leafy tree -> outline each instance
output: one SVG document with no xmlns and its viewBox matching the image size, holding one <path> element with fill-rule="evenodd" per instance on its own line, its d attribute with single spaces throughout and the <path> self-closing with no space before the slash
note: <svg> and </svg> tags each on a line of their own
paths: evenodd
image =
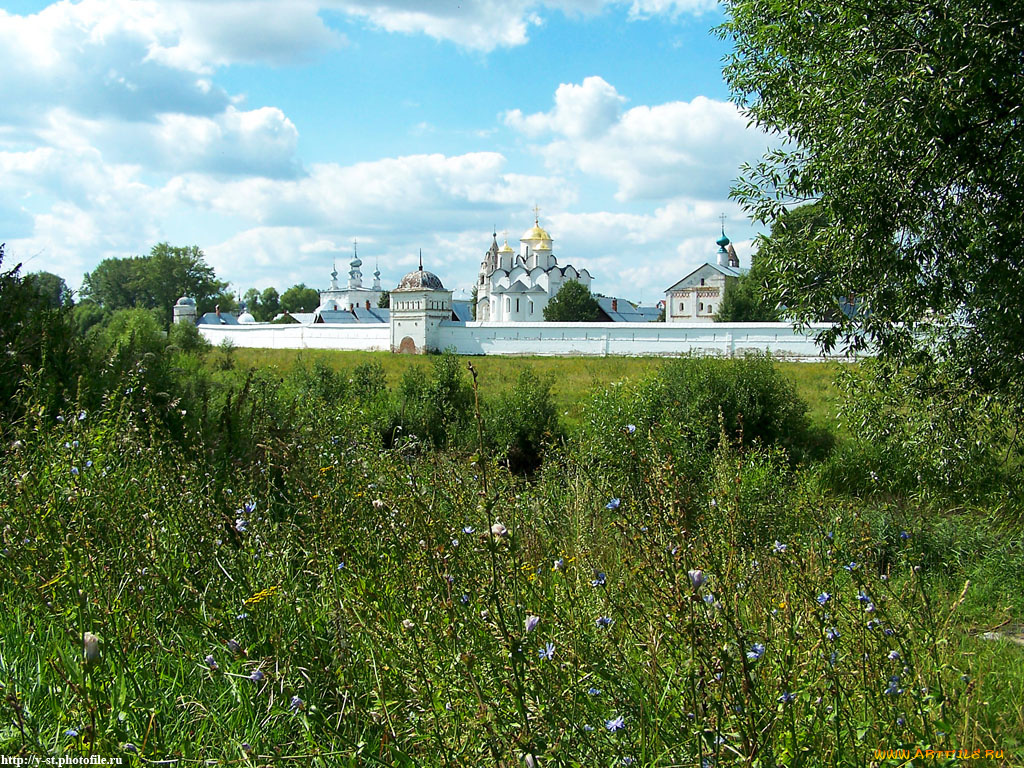
<svg viewBox="0 0 1024 768">
<path fill-rule="evenodd" d="M 988 0 L 883 0 L 867 5 L 814 0 L 786 4 L 770 0 L 726 0 L 729 18 L 719 32 L 735 44 L 724 71 L 735 100 L 759 127 L 789 140 L 752 167 L 746 166 L 733 194 L 758 221 L 773 226 L 793 205 L 816 200 L 829 224 L 811 233 L 800 251 L 787 251 L 771 238 L 763 239 L 759 251 L 787 309 L 802 324 L 833 312 L 839 297 L 857 296 L 858 311 L 820 338 L 824 345 L 875 346 L 883 357 L 898 361 L 940 361 L 959 379 L 987 391 L 1011 393 L 1024 404 L 1024 278 L 1018 247 L 1024 236 L 1024 78 L 1020 77 L 1024 34 L 1019 5 Z"/>
<path fill-rule="evenodd" d="M 319 292 L 314 289 L 306 287 L 304 283 L 300 283 L 291 287 L 282 294 L 280 298 L 280 305 L 282 309 L 290 313 L 301 312 L 313 312 L 319 305 Z"/>
<path fill-rule="evenodd" d="M 170 322 L 173 306 L 179 297 L 186 295 L 196 299 L 199 314 L 211 311 L 215 304 L 235 303 L 229 296 L 225 301 L 227 283 L 216 279 L 214 270 L 206 263 L 204 254 L 197 246 L 175 247 L 164 242 L 153 247 L 149 255 L 122 259 L 110 258 L 103 260 L 92 272 L 85 275 L 82 287 L 82 295 L 94 301 L 107 311 L 137 307 L 157 310 L 161 319 L 165 324 Z"/>
<path fill-rule="evenodd" d="M 381 295 L 378 301 L 378 308 L 390 308 L 390 291 L 384 290 Z"/>
<path fill-rule="evenodd" d="M 50 272 L 41 271 L 27 274 L 25 279 L 36 287 L 37 291 L 48 301 L 50 306 L 54 308 L 73 305 L 72 293 L 63 278 Z"/>
<path fill-rule="evenodd" d="M 252 314 L 257 321 L 263 321 L 263 308 L 260 302 L 260 292 L 255 288 L 249 288 L 243 296 L 247 311 Z"/>
<path fill-rule="evenodd" d="M 261 318 L 265 321 L 270 321 L 274 319 L 280 311 L 280 301 L 278 291 L 273 287 L 267 287 L 261 294 L 260 301 L 263 313 Z"/>
<path fill-rule="evenodd" d="M 599 322 L 603 314 L 597 301 L 586 286 L 575 280 L 567 280 L 543 310 L 544 320 L 552 322 Z"/>
<path fill-rule="evenodd" d="M 766 283 L 766 277 L 762 259 L 755 259 L 749 272 L 727 282 L 722 300 L 714 318 L 716 322 L 777 322 L 780 318 L 780 314 L 771 296 L 770 288 Z"/>
<path fill-rule="evenodd" d="M 479 291 L 478 289 L 478 285 L 474 284 L 471 294 L 470 302 L 471 308 L 471 314 L 473 321 L 477 320 L 477 307 Z"/>
</svg>

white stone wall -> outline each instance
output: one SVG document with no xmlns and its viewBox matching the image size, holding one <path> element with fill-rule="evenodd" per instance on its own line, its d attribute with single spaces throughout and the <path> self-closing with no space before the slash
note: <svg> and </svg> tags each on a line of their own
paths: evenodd
<svg viewBox="0 0 1024 768">
<path fill-rule="evenodd" d="M 232 326 L 198 325 L 201 334 L 212 344 L 218 345 L 227 337 L 235 347 L 279 349 L 324 349 L 382 351 L 390 350 L 391 338 L 391 324 L 381 323 L 377 324 L 317 324 L 313 325 L 291 324 L 276 325 L 266 324 Z"/>
<path fill-rule="evenodd" d="M 457 323 L 446 321 L 434 329 L 429 347 L 441 350 L 451 348 L 464 355 L 619 356 L 677 356 L 687 354 L 723 356 L 739 356 L 749 352 L 770 352 L 776 357 L 796 360 L 819 361 L 824 359 L 814 342 L 814 333 L 828 325 L 813 326 L 807 334 L 795 332 L 787 323 L 671 323 L 503 323 L 485 322 Z M 200 326 L 201 333 L 214 345 L 228 337 L 236 347 L 299 349 L 390 350 L 392 342 L 390 325 L 318 324 L 312 325 Z M 831 359 L 842 357 L 837 352 Z"/>
<path fill-rule="evenodd" d="M 501 355 L 674 356 L 689 354 L 724 356 L 738 356 L 750 352 L 770 352 L 777 357 L 799 360 L 825 360 L 814 342 L 814 331 L 828 326 L 818 325 L 807 334 L 798 333 L 787 323 L 752 324 L 748 323 L 486 323 L 444 323 L 436 346 L 441 349 L 453 348 L 457 353 L 466 355 L 493 354 Z"/>
</svg>

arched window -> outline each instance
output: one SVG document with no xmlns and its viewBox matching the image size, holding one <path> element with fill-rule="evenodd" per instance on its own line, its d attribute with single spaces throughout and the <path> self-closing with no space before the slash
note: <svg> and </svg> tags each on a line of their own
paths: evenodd
<svg viewBox="0 0 1024 768">
<path fill-rule="evenodd" d="M 683 302 L 680 302 L 679 307 L 679 309 L 680 313 L 684 312 L 684 308 L 685 306 Z"/>
<path fill-rule="evenodd" d="M 708 311 L 709 313 L 713 313 L 713 307 L 710 303 L 708 306 Z"/>
<path fill-rule="evenodd" d="M 702 302 L 699 305 L 699 311 L 703 312 L 704 310 L 704 306 Z"/>
<path fill-rule="evenodd" d="M 517 297 L 516 304 L 516 312 L 519 313 L 520 311 L 520 301 Z"/>
<path fill-rule="evenodd" d="M 510 312 L 511 310 L 511 299 L 507 297 L 506 298 L 506 312 Z"/>
<path fill-rule="evenodd" d="M 706 279 L 702 278 L 700 280 L 700 285 L 703 286 L 705 285 L 705 280 Z"/>
<path fill-rule="evenodd" d="M 532 316 L 534 313 L 534 302 L 530 299 L 529 306 L 529 311 Z"/>
</svg>

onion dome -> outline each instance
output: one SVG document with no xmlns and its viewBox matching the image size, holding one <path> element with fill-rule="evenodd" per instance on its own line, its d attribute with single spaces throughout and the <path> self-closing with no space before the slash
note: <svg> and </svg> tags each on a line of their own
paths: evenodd
<svg viewBox="0 0 1024 768">
<path fill-rule="evenodd" d="M 539 220 L 535 220 L 535 226 L 522 235 L 521 240 L 545 240 L 550 241 L 551 237 L 548 232 L 539 226 Z"/>
<path fill-rule="evenodd" d="M 183 296 L 176 301 L 176 306 L 196 306 L 196 302 L 192 297 Z"/>
<path fill-rule="evenodd" d="M 514 253 L 514 251 L 508 243 L 506 238 L 504 243 L 499 252 L 502 253 Z"/>
<path fill-rule="evenodd" d="M 428 271 L 423 270 L 422 268 L 409 273 L 402 278 L 398 286 L 395 290 L 400 291 L 427 290 L 444 290 L 444 287 L 440 279 L 434 274 Z"/>
<path fill-rule="evenodd" d="M 715 242 L 724 250 L 730 243 L 730 239 L 725 235 L 723 227 L 722 236 Z"/>
</svg>

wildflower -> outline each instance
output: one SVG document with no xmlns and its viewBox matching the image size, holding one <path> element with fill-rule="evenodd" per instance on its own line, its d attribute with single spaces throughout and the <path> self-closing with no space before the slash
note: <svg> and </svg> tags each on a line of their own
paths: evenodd
<svg viewBox="0 0 1024 768">
<path fill-rule="evenodd" d="M 460 601 L 462 605 L 466 605 L 469 603 L 470 599 L 469 595 L 465 593 L 460 596 Z"/>
<path fill-rule="evenodd" d="M 555 646 L 554 646 L 553 642 L 548 642 L 543 649 L 539 649 L 538 653 L 540 660 L 550 660 L 553 658 Z"/>
<path fill-rule="evenodd" d="M 70 728 L 65 731 L 65 736 L 72 739 L 77 738 L 79 733 L 75 728 Z"/>
<path fill-rule="evenodd" d="M 100 653 L 100 642 L 98 637 L 91 632 L 86 631 L 83 636 L 83 650 L 84 660 L 87 665 L 95 662 L 99 659 Z"/>
<path fill-rule="evenodd" d="M 906 531 L 902 531 L 900 534 L 900 538 L 902 541 L 906 541 L 910 538 L 910 534 Z"/>
<path fill-rule="evenodd" d="M 85 464 L 86 469 L 87 468 L 91 468 L 93 465 L 93 461 L 91 460 L 87 460 Z"/>
<path fill-rule="evenodd" d="M 606 585 L 606 576 L 604 572 L 595 572 L 595 579 L 591 581 L 591 587 L 602 587 Z"/>
<path fill-rule="evenodd" d="M 407 618 L 402 621 L 402 628 L 406 631 L 411 631 L 415 626 L 414 622 Z"/>
<path fill-rule="evenodd" d="M 608 628 L 612 625 L 613 621 L 610 617 L 604 616 L 600 616 L 596 621 L 596 625 L 603 628 Z"/>
<path fill-rule="evenodd" d="M 869 620 L 867 624 L 867 628 L 872 631 L 877 628 L 880 624 L 880 622 L 873 620 Z"/>
<path fill-rule="evenodd" d="M 245 754 L 249 754 L 253 751 L 253 747 L 247 742 L 243 742 L 240 747 Z"/>
<path fill-rule="evenodd" d="M 560 571 L 564 570 L 565 562 L 564 558 L 559 558 L 554 561 L 552 568 L 553 571 Z"/>
<path fill-rule="evenodd" d="M 867 603 L 871 602 L 870 596 L 866 594 L 863 590 L 859 590 L 857 600 L 862 603 Z"/>
<path fill-rule="evenodd" d="M 526 633 L 532 632 L 536 627 L 540 621 L 540 617 L 533 615 L 528 615 L 524 623 Z"/>
<path fill-rule="evenodd" d="M 883 632 L 887 637 L 891 637 L 895 635 L 895 631 L 892 629 L 887 627 L 883 629 Z"/>
<path fill-rule="evenodd" d="M 893 650 L 888 654 L 888 658 L 892 661 L 896 661 L 901 658 L 899 652 L 895 650 Z"/>
<path fill-rule="evenodd" d="M 339 571 L 344 570 L 345 566 L 345 562 L 339 562 L 336 568 Z"/>
<path fill-rule="evenodd" d="M 491 528 L 491 535 L 496 538 L 506 538 L 509 534 L 507 527 L 499 521 L 496 521 Z"/>
<path fill-rule="evenodd" d="M 831 596 L 828 592 L 822 592 L 816 597 L 816 601 L 823 606 L 827 603 Z"/>
<path fill-rule="evenodd" d="M 243 509 L 239 511 L 241 511 L 248 515 L 252 515 L 256 509 L 257 505 L 255 501 L 250 501 L 243 504 Z"/>
<path fill-rule="evenodd" d="M 304 708 L 304 702 L 298 695 L 294 695 L 290 701 L 289 708 L 294 712 L 300 710 Z"/>
<path fill-rule="evenodd" d="M 692 587 L 697 591 L 705 582 L 705 577 L 702 570 L 696 569 L 687 571 Z"/>
<path fill-rule="evenodd" d="M 236 615 L 236 619 L 242 621 L 240 620 L 244 620 L 248 618 L 249 614 L 245 612 L 243 612 Z"/>
<path fill-rule="evenodd" d="M 245 533 L 248 527 L 248 522 L 242 517 L 238 517 L 235 522 L 235 529 L 240 533 Z"/>
<path fill-rule="evenodd" d="M 837 654 L 835 651 L 831 651 L 829 658 L 829 662 L 830 666 L 834 668 L 836 663 L 837 658 Z"/>
<path fill-rule="evenodd" d="M 631 766 L 634 762 L 632 757 L 626 756 L 621 759 L 621 765 L 627 766 Z"/>
<path fill-rule="evenodd" d="M 896 724 L 901 727 L 905 726 L 905 719 L 902 717 L 898 717 L 896 721 Z"/>
<path fill-rule="evenodd" d="M 897 674 L 890 678 L 889 683 L 884 692 L 886 695 L 896 696 L 902 693 L 904 691 L 899 686 L 900 678 Z"/>
<path fill-rule="evenodd" d="M 874 613 L 876 609 L 875 605 L 873 602 L 869 602 L 866 606 L 865 608 L 865 612 L 870 613 Z"/>
<path fill-rule="evenodd" d="M 777 540 L 775 540 L 773 547 L 774 551 L 778 553 L 783 553 L 787 551 L 787 545 L 782 543 Z"/>
<path fill-rule="evenodd" d="M 84 421 L 87 417 L 86 410 L 85 412 L 84 410 L 79 413 L 78 418 L 79 421 Z"/>
<path fill-rule="evenodd" d="M 211 671 L 217 671 L 219 667 L 218 663 L 212 655 L 207 655 L 204 660 L 207 665 Z"/>
<path fill-rule="evenodd" d="M 227 642 L 227 647 L 232 653 L 236 655 L 240 654 L 242 649 L 240 645 L 237 641 L 233 639 L 229 639 Z"/>
<path fill-rule="evenodd" d="M 126 742 L 123 746 L 124 751 L 134 754 L 138 751 L 136 746 L 131 742 Z"/>
<path fill-rule="evenodd" d="M 706 593 L 702 598 L 703 602 L 709 605 L 715 605 L 715 600 L 714 595 L 710 593 Z"/>
<path fill-rule="evenodd" d="M 833 627 L 826 631 L 826 637 L 829 641 L 834 642 L 838 640 L 841 635 L 837 628 Z"/>
<path fill-rule="evenodd" d="M 64 417 L 60 415 L 56 416 L 56 421 L 59 423 L 63 423 L 64 421 Z"/>
<path fill-rule="evenodd" d="M 594 730 L 593 726 L 592 726 L 588 724 L 584 724 L 582 729 L 586 732 L 591 732 Z"/>
<path fill-rule="evenodd" d="M 851 572 L 855 571 L 859 566 L 855 561 L 851 561 L 848 565 L 843 566 L 844 570 Z"/>
<path fill-rule="evenodd" d="M 453 548 L 457 548 L 459 545 L 459 541 L 457 538 L 453 538 L 452 540 L 451 538 L 451 544 Z"/>
<path fill-rule="evenodd" d="M 262 670 L 256 669 L 249 675 L 249 679 L 254 682 L 259 682 L 263 680 L 265 676 Z"/>
<path fill-rule="evenodd" d="M 601 694 L 601 689 L 594 687 L 590 687 L 587 692 L 589 696 L 596 696 Z"/>
<path fill-rule="evenodd" d="M 74 440 L 73 442 L 72 440 L 72 447 L 74 448 L 78 448 L 79 446 L 79 442 L 78 440 Z"/>
<path fill-rule="evenodd" d="M 833 532 L 830 531 L 825 533 L 825 537 L 828 541 L 832 541 L 834 540 L 834 536 Z"/>
<path fill-rule="evenodd" d="M 617 510 L 620 506 L 621 502 L 619 498 L 613 498 L 606 504 L 605 508 L 609 510 Z"/>
<path fill-rule="evenodd" d="M 382 499 L 377 498 L 372 501 L 372 505 L 374 509 L 378 510 L 382 509 L 385 505 Z"/>
<path fill-rule="evenodd" d="M 751 650 L 746 653 L 747 658 L 752 661 L 757 661 L 762 657 L 765 652 L 765 646 L 761 643 L 755 642 L 752 646 Z"/>
<path fill-rule="evenodd" d="M 613 719 L 607 720 L 605 724 L 606 729 L 611 732 L 615 732 L 624 728 L 624 717 L 621 715 Z"/>
<path fill-rule="evenodd" d="M 71 475 L 77 477 L 79 474 L 79 470 L 76 466 L 72 466 L 70 471 Z"/>
<path fill-rule="evenodd" d="M 779 703 L 787 704 L 791 704 L 795 699 L 795 695 L 788 691 L 784 691 L 778 699 Z"/>
<path fill-rule="evenodd" d="M 635 433 L 636 429 L 636 426 L 632 424 L 627 424 L 626 428 L 625 428 L 627 433 L 631 435 Z"/>
<path fill-rule="evenodd" d="M 474 533 L 475 531 L 474 527 L 469 525 L 467 525 L 462 528 L 462 532 L 465 534 L 469 535 Z"/>
</svg>

